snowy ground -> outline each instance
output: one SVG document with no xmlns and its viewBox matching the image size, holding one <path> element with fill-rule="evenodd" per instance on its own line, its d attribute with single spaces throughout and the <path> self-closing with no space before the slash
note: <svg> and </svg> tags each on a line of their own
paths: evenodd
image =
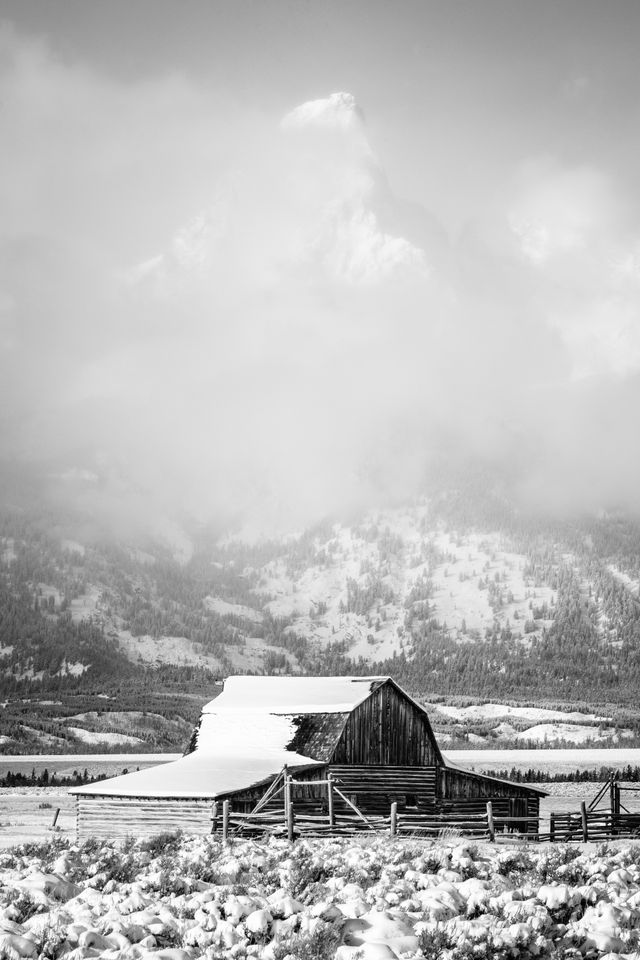
<svg viewBox="0 0 640 960">
<path fill-rule="evenodd" d="M 168 663 L 204 667 L 214 671 L 220 668 L 219 661 L 188 639 L 184 637 L 163 636 L 155 637 L 149 635 L 133 636 L 129 631 L 121 630 L 118 634 L 119 643 L 124 653 L 134 662 L 142 662 L 155 664 Z"/>
<path fill-rule="evenodd" d="M 124 734 L 104 731 L 96 732 L 92 731 L 88 731 L 80 727 L 67 725 L 66 729 L 83 743 L 94 744 L 105 743 L 115 745 L 136 745 L 142 742 L 141 738 Z"/>
<path fill-rule="evenodd" d="M 584 723 L 588 721 L 597 722 L 611 722 L 612 718 L 593 714 L 580 713 L 576 711 L 571 712 L 535 707 L 516 707 L 503 704 L 491 703 L 476 704 L 465 707 L 459 707 L 440 704 L 427 704 L 428 709 L 436 709 L 438 712 L 457 720 L 465 720 L 469 722 L 510 717 L 517 719 L 542 723 L 555 721 Z"/>
<path fill-rule="evenodd" d="M 392 841 L 388 838 L 300 841 L 292 846 L 280 839 L 264 843 L 236 840 L 226 848 L 213 838 L 174 839 L 166 836 L 158 840 L 132 840 L 79 844 L 64 841 L 0 854 L 0 953 L 9 960 L 23 958 L 133 960 L 205 960 L 259 958 L 263 960 L 388 960 L 437 957 L 441 960 L 555 958 L 637 958 L 640 947 L 640 846 L 626 843 L 608 847 L 546 845 L 508 846 L 452 841 Z"/>
<path fill-rule="evenodd" d="M 0 788 L 0 848 L 6 848 L 18 843 L 31 842 L 35 840 L 44 841 L 58 835 L 70 838 L 75 838 L 75 801 L 65 788 L 34 788 L 17 789 L 11 788 Z M 61 809 L 56 824 L 56 830 L 52 830 L 53 820 L 57 809 Z"/>
<path fill-rule="evenodd" d="M 596 741 L 612 743 L 618 743 L 622 740 L 635 736 L 633 730 L 629 729 L 618 730 L 614 727 L 603 726 L 599 727 L 570 723 L 557 722 L 538 724 L 528 728 L 515 735 L 515 739 L 519 741 L 531 741 L 543 744 L 563 741 L 578 744 Z"/>
<path fill-rule="evenodd" d="M 205 605 L 214 612 L 222 616 L 230 616 L 237 617 L 257 623 L 262 622 L 264 618 L 262 613 L 252 608 L 242 604 L 232 603 L 220 598 L 208 596 L 204 601 Z"/>
<path fill-rule="evenodd" d="M 542 745 L 560 742 L 578 744 L 599 743 L 612 746 L 634 736 L 632 728 L 617 728 L 611 725 L 613 718 L 594 714 L 534 707 L 521 707 L 491 702 L 461 707 L 442 704 L 425 704 L 441 742 L 464 738 L 470 725 L 480 723 L 490 728 L 486 736 L 468 735 L 469 742 L 500 744 L 505 741 L 537 742 Z M 453 733 L 448 726 L 446 733 L 438 732 L 438 726 L 453 720 L 456 725 Z"/>
</svg>

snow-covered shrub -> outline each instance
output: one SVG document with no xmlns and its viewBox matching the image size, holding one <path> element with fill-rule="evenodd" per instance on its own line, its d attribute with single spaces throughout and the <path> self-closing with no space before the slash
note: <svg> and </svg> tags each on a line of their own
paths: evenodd
<svg viewBox="0 0 640 960">
<path fill-rule="evenodd" d="M 562 868 L 566 867 L 580 856 L 580 850 L 578 846 L 571 846 L 567 844 L 557 844 L 544 848 L 544 853 L 532 862 L 535 879 L 543 883 L 556 879 L 563 874 L 557 872 Z M 567 877 L 568 871 L 565 871 L 564 876 Z"/>
<path fill-rule="evenodd" d="M 143 852 L 149 853 L 152 858 L 173 855 L 179 850 L 181 841 L 182 833 L 179 831 L 167 831 L 145 839 L 141 840 L 139 844 L 139 849 Z"/>
<path fill-rule="evenodd" d="M 276 945 L 271 953 L 272 960 L 312 960 L 332 960 L 341 941 L 341 932 L 340 927 L 320 920 L 313 932 L 306 934 L 298 934 L 284 942 Z"/>
<path fill-rule="evenodd" d="M 418 945 L 421 955 L 432 960 L 443 960 L 444 957 L 450 955 L 451 951 L 456 947 L 458 938 L 447 927 L 446 923 L 436 922 L 435 926 L 430 929 L 426 928 L 421 931 L 419 935 Z"/>
<path fill-rule="evenodd" d="M 288 877 L 287 887 L 292 897 L 308 902 L 316 895 L 319 886 L 324 884 L 329 878 L 330 874 L 326 866 L 320 859 L 313 857 L 307 858 L 294 858 Z"/>
<path fill-rule="evenodd" d="M 500 876 L 509 877 L 521 877 L 533 869 L 533 862 L 526 851 L 516 850 L 507 850 L 500 854 L 497 859 L 497 871 Z"/>
<path fill-rule="evenodd" d="M 111 851 L 100 860 L 101 871 L 94 877 L 94 885 L 99 889 L 103 889 L 109 881 L 118 884 L 125 884 L 133 882 L 138 877 L 139 865 L 133 853 L 124 856 L 116 851 Z"/>
<path fill-rule="evenodd" d="M 38 960 L 55 960 L 68 950 L 69 946 L 66 931 L 66 925 L 59 921 L 49 923 L 43 928 L 36 942 L 36 946 L 38 951 Z"/>
<path fill-rule="evenodd" d="M 36 901 L 30 893 L 20 888 L 8 888 L 3 891 L 3 898 L 4 904 L 10 908 L 9 912 L 11 919 L 17 923 L 22 924 L 32 916 L 37 913 L 44 912 L 45 908 L 43 904 Z"/>
</svg>

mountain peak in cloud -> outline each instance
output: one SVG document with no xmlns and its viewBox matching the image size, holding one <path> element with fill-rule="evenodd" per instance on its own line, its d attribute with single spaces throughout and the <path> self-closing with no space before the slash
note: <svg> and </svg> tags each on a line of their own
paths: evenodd
<svg viewBox="0 0 640 960">
<path fill-rule="evenodd" d="M 339 91 L 326 98 L 306 102 L 285 115 L 280 124 L 268 134 L 265 142 L 247 152 L 238 180 L 238 186 L 221 201 L 199 212 L 176 233 L 167 251 L 140 264 L 129 273 L 128 280 L 133 287 L 149 290 L 161 298 L 184 292 L 193 279 L 205 283 L 216 277 L 242 274 L 245 286 L 250 273 L 260 286 L 273 287 L 298 275 L 320 282 L 374 285 L 398 276 L 424 279 L 430 275 L 429 230 L 415 232 L 416 212 L 393 195 L 381 166 L 368 141 L 362 112 L 351 94 Z"/>
<path fill-rule="evenodd" d="M 346 130 L 356 129 L 361 130 L 363 126 L 363 114 L 352 94 L 344 92 L 337 92 L 328 97 L 305 102 L 285 115 L 281 123 L 282 129 L 289 129 L 313 127 Z"/>
</svg>

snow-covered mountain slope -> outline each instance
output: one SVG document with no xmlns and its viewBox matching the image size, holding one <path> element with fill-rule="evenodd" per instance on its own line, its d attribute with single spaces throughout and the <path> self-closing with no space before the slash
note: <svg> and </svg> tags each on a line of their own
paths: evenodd
<svg viewBox="0 0 640 960">
<path fill-rule="evenodd" d="M 167 546 L 151 542 L 124 544 L 83 540 L 82 525 L 52 524 L 50 518 L 29 524 L 24 515 L 5 517 L 0 548 L 5 631 L 0 643 L 0 681 L 11 695 L 28 696 L 36 684 L 43 698 L 63 687 L 89 688 L 96 680 L 171 669 L 209 671 L 209 678 L 237 673 L 390 674 L 431 706 L 443 736 L 522 741 L 539 738 L 550 741 L 626 737 L 635 724 L 630 712 L 640 677 L 640 523 L 628 517 L 585 518 L 567 523 L 519 518 L 514 511 L 459 508 L 451 495 L 371 512 L 349 522 L 327 522 L 296 536 L 249 542 L 235 534 L 217 538 L 191 528 L 192 554 L 176 558 Z M 450 712 L 476 703 L 476 713 Z M 519 701 L 520 712 L 507 705 Z"/>
<path fill-rule="evenodd" d="M 510 627 L 514 642 L 527 642 L 552 624 L 557 591 L 547 585 L 536 584 L 527 571 L 527 557 L 510 549 L 501 534 L 469 532 L 463 535 L 429 526 L 427 506 L 376 512 L 354 527 L 336 525 L 326 534 L 312 538 L 305 570 L 297 570 L 286 555 L 259 567 L 247 567 L 247 574 L 258 579 L 254 594 L 272 616 L 292 620 L 292 629 L 317 642 L 344 642 L 352 657 L 369 660 L 389 658 L 405 643 L 411 646 L 411 628 L 407 622 L 435 620 L 446 626 L 455 642 L 466 643 L 482 638 L 487 630 Z"/>
</svg>

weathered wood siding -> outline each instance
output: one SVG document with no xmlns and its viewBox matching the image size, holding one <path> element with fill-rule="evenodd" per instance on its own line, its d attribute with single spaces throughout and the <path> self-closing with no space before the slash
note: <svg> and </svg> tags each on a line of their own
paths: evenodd
<svg viewBox="0 0 640 960">
<path fill-rule="evenodd" d="M 440 797 L 438 804 L 443 815 L 479 814 L 486 810 L 487 800 L 492 802 L 494 818 L 530 818 L 530 825 L 514 822 L 513 829 L 523 832 L 534 832 L 538 829 L 535 823 L 539 818 L 540 795 L 521 784 L 507 782 L 466 771 L 443 767 L 439 772 L 438 790 Z"/>
<path fill-rule="evenodd" d="M 331 763 L 342 765 L 352 765 L 433 766 L 442 761 L 428 718 L 412 701 L 390 682 L 385 682 L 351 712 L 331 759 Z"/>
<path fill-rule="evenodd" d="M 440 782 L 438 786 L 438 795 L 444 799 L 487 799 L 517 797 L 540 797 L 537 792 L 529 789 L 523 784 L 509 782 L 463 770 L 443 766 L 440 771 Z"/>
<path fill-rule="evenodd" d="M 421 768 L 410 766 L 358 766 L 332 764 L 326 768 L 311 771 L 297 772 L 294 767 L 290 772 L 295 781 L 305 780 L 305 787 L 294 783 L 291 789 L 291 798 L 297 815 L 326 815 L 328 811 L 327 787 L 325 783 L 315 786 L 314 780 L 325 780 L 328 772 L 334 778 L 335 786 L 365 814 L 389 816 L 391 803 L 396 801 L 399 810 L 411 809 L 432 811 L 434 807 L 437 772 L 435 767 Z M 230 796 L 232 809 L 240 813 L 249 813 L 266 788 L 261 788 L 260 793 L 256 792 L 250 797 L 244 792 Z M 263 809 L 273 813 L 280 812 L 284 817 L 284 797 L 282 792 L 277 792 L 266 804 Z M 353 810 L 334 792 L 334 809 L 337 817 L 343 814 L 353 817 Z"/>
<path fill-rule="evenodd" d="M 90 837 L 123 837 L 128 836 L 143 837 L 156 835 L 163 832 L 180 830 L 187 834 L 210 834 L 212 826 L 212 801 L 196 799 L 156 799 L 78 795 L 76 799 L 77 805 L 77 830 L 78 840 Z"/>
<path fill-rule="evenodd" d="M 400 811 L 407 809 L 432 810 L 434 805 L 436 781 L 436 767 L 338 765 L 332 764 L 329 769 L 339 789 L 364 813 L 389 815 L 391 803 L 396 802 Z M 340 810 L 345 806 L 336 799 L 336 809 Z"/>
</svg>

